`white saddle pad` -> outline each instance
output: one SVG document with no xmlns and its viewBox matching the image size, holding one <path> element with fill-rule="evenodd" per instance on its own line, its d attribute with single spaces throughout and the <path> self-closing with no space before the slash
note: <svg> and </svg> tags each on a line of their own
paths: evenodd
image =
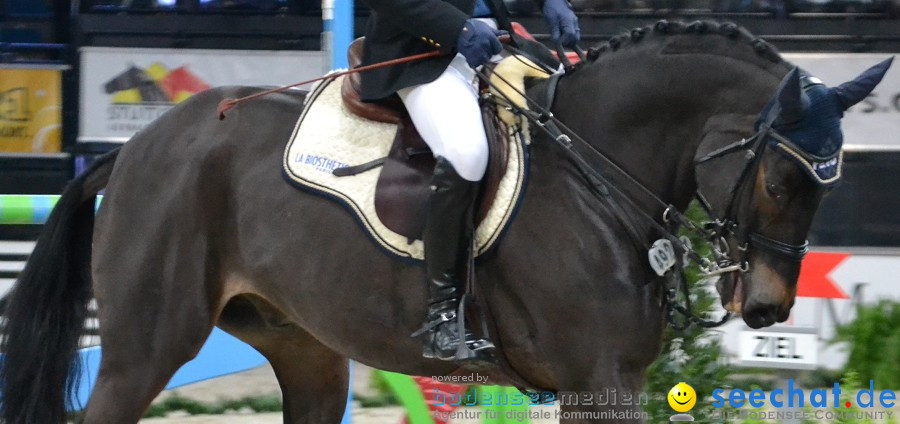
<svg viewBox="0 0 900 424">
<path fill-rule="evenodd" d="M 406 258 L 423 259 L 423 245 L 420 239 L 410 242 L 403 236 L 385 227 L 376 213 L 374 199 L 376 183 L 382 168 L 378 167 L 352 176 L 337 177 L 332 174 L 333 169 L 361 164 L 387 156 L 397 130 L 397 125 L 370 121 L 349 112 L 343 105 L 340 90 L 343 76 L 318 83 L 308 96 L 303 112 L 299 118 L 284 153 L 283 168 L 285 174 L 294 185 L 326 195 L 347 207 L 363 225 L 370 237 L 381 247 L 392 254 Z M 476 231 L 476 254 L 480 255 L 488 251 L 498 240 L 511 219 L 523 192 L 527 172 L 526 133 L 517 127 L 511 127 L 508 165 L 492 207 Z"/>
</svg>

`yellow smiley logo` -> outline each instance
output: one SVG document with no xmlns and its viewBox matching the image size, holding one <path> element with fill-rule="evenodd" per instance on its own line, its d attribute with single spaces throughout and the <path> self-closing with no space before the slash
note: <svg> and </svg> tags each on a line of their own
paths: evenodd
<svg viewBox="0 0 900 424">
<path fill-rule="evenodd" d="M 686 412 L 693 408 L 696 402 L 696 394 L 693 388 L 689 385 L 683 382 L 680 382 L 670 390 L 667 397 L 670 407 L 677 412 Z"/>
</svg>

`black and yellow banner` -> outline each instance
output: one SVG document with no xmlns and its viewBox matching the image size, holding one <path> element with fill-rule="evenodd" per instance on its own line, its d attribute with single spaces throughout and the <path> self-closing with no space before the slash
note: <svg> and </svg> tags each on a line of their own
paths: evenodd
<svg viewBox="0 0 900 424">
<path fill-rule="evenodd" d="M 0 152 L 16 152 L 49 153 L 60 151 L 61 141 L 62 97 L 61 92 L 61 70 L 54 69 L 0 68 Z"/>
</svg>

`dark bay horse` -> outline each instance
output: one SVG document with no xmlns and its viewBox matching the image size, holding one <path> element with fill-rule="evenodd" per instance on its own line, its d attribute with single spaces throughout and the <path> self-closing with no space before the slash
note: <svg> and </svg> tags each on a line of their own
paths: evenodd
<svg viewBox="0 0 900 424">
<path fill-rule="evenodd" d="M 215 325 L 255 347 L 270 360 L 283 392 L 285 423 L 337 423 L 341 419 L 348 382 L 347 358 L 382 369 L 425 376 L 454 373 L 455 364 L 422 359 L 420 341 L 408 337 L 421 323 L 426 299 L 423 271 L 388 257 L 362 234 L 351 215 L 331 200 L 295 190 L 285 182 L 280 165 L 284 146 L 303 104 L 303 92 L 282 93 L 237 107 L 224 122 L 216 118 L 218 102 L 260 91 L 255 88 L 219 88 L 200 93 L 177 106 L 68 185 L 7 305 L 2 415 L 8 423 L 64 423 L 67 377 L 91 293 L 98 301 L 103 356 L 97 383 L 85 412 L 86 423 L 135 423 L 175 371 L 196 354 Z M 683 210 L 699 188 L 723 220 L 728 210 L 744 230 L 787 245 L 802 244 L 825 188 L 787 155 L 768 148 L 757 159 L 739 152 L 696 165 L 694 160 L 757 131 L 754 125 L 764 109 L 775 122 L 810 127 L 823 142 L 839 143 L 839 113 L 798 85 L 797 74 L 769 45 L 733 25 L 699 23 L 688 25 L 662 22 L 614 39 L 591 54 L 591 61 L 560 80 L 552 113 L 667 202 Z M 503 366 L 483 372 L 495 381 L 558 391 L 641 390 L 646 369 L 659 353 L 662 327 L 661 286 L 648 264 L 646 250 L 636 249 L 608 203 L 593 195 L 573 163 L 557 144 L 538 139 L 532 144 L 529 182 L 518 215 L 494 253 L 478 263 L 476 279 Z M 724 301 L 754 328 L 785 320 L 793 303 L 800 262 L 753 238 L 748 245 L 727 234 L 725 242 L 742 255 L 744 270 L 727 274 L 719 288 Z M 845 108 L 864 97 L 878 83 L 865 78 L 831 93 Z M 664 212 L 617 175 L 610 177 L 657 218 Z M 634 414 L 638 406 L 566 405 L 566 412 L 607 411 Z M 93 197 L 103 187 L 108 188 L 94 227 Z M 646 243 L 660 238 L 649 225 L 643 228 Z M 755 164 L 743 179 L 748 160 Z"/>
</svg>

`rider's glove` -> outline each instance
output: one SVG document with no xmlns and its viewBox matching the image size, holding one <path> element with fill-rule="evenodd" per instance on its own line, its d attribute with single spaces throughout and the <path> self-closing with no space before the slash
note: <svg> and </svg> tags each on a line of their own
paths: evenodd
<svg viewBox="0 0 900 424">
<path fill-rule="evenodd" d="M 578 20 L 575 14 L 567 0 L 546 0 L 543 6 L 542 12 L 551 32 L 551 39 L 555 42 L 560 42 L 564 47 L 573 48 L 580 40 L 580 29 L 578 24 Z"/>
<path fill-rule="evenodd" d="M 473 69 L 488 62 L 490 58 L 501 51 L 502 47 L 498 37 L 499 32 L 487 24 L 476 19 L 468 19 L 460 33 L 457 43 L 457 51 L 465 57 L 468 64 Z"/>
</svg>

